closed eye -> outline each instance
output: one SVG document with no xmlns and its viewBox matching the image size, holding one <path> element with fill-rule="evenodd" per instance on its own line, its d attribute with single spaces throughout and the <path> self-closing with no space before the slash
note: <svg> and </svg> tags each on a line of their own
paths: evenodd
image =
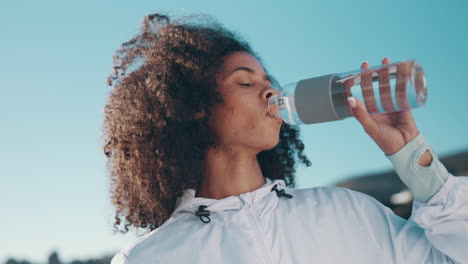
<svg viewBox="0 0 468 264">
<path fill-rule="evenodd" d="M 250 86 L 253 84 L 245 83 L 239 83 L 239 85 L 244 86 Z"/>
</svg>

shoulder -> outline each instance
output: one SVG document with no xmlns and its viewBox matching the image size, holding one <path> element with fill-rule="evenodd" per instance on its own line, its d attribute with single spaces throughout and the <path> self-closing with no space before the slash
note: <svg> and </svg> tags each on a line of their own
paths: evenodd
<svg viewBox="0 0 468 264">
<path fill-rule="evenodd" d="M 331 186 L 315 186 L 317 187 L 301 188 L 293 188 L 285 187 L 292 192 L 294 192 L 299 195 L 305 195 L 305 197 L 310 196 L 321 196 L 326 195 L 324 196 L 337 195 L 342 195 L 349 191 L 349 189 L 343 187 Z"/>
<path fill-rule="evenodd" d="M 181 229 L 188 230 L 190 224 L 186 217 L 181 217 L 173 221 L 168 221 L 164 224 L 156 229 L 140 237 L 114 255 L 111 264 L 122 264 L 145 263 L 152 260 L 156 260 L 160 259 L 162 254 L 169 252 L 179 244 L 186 239 L 189 234 L 186 232 L 179 232 Z"/>
<path fill-rule="evenodd" d="M 387 207 L 386 207 L 373 197 L 366 194 L 343 187 L 331 186 L 318 186 L 320 187 L 302 188 L 286 188 L 286 192 L 293 195 L 298 206 L 303 206 L 320 208 L 335 209 L 339 210 L 344 209 L 350 209 L 357 213 L 373 211 L 392 211 Z"/>
<path fill-rule="evenodd" d="M 306 227 L 320 225 L 324 228 L 328 226 L 327 232 L 333 233 L 337 226 L 346 228 L 351 236 L 356 234 L 352 232 L 359 230 L 369 234 L 369 230 L 378 230 L 370 232 L 372 237 L 379 230 L 384 230 L 388 227 L 390 222 L 398 226 L 404 225 L 406 220 L 398 216 L 388 207 L 387 207 L 374 198 L 366 194 L 342 187 L 327 186 L 302 189 L 292 188 L 288 190 L 296 199 L 293 203 L 282 203 L 281 210 L 285 212 L 285 218 L 294 215 L 302 219 L 308 219 Z M 338 238 L 340 234 L 336 234 Z"/>
<path fill-rule="evenodd" d="M 364 193 L 352 190 L 344 187 L 332 186 L 316 186 L 318 187 L 300 188 L 293 188 L 285 187 L 288 192 L 295 193 L 299 198 L 308 199 L 317 199 L 337 200 L 341 201 L 346 200 L 354 200 L 358 201 L 363 200 L 368 201 L 369 199 L 373 201 L 376 199 Z"/>
<path fill-rule="evenodd" d="M 346 188 L 333 186 L 316 186 L 318 187 L 300 188 L 290 188 L 286 187 L 286 192 L 293 194 L 297 201 L 308 201 L 316 203 L 342 202 L 349 201 L 350 196 L 354 195 L 352 191 Z"/>
</svg>

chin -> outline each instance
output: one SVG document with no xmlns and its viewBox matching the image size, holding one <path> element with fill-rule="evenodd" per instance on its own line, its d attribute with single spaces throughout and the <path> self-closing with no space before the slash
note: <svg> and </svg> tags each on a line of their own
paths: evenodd
<svg viewBox="0 0 468 264">
<path fill-rule="evenodd" d="M 270 140 L 269 142 L 265 142 L 265 143 L 261 149 L 263 150 L 261 151 L 265 150 L 269 150 L 272 149 L 278 145 L 279 141 L 279 139 L 277 138 L 274 140 Z"/>
</svg>

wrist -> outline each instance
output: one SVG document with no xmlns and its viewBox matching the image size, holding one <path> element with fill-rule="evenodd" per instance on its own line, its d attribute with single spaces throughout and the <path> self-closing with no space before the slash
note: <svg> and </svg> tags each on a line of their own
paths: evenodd
<svg viewBox="0 0 468 264">
<path fill-rule="evenodd" d="M 432 155 L 431 155 L 429 150 L 426 150 L 426 151 L 420 159 L 418 164 L 423 167 L 426 167 L 430 165 L 432 161 L 433 160 Z"/>
<path fill-rule="evenodd" d="M 400 178 L 410 190 L 415 201 L 424 202 L 429 200 L 441 187 L 448 177 L 448 171 L 439 160 L 437 154 L 429 144 L 425 140 L 422 134 L 419 134 L 407 143 L 402 149 L 391 155 L 386 155 L 391 162 L 395 170 Z"/>
</svg>

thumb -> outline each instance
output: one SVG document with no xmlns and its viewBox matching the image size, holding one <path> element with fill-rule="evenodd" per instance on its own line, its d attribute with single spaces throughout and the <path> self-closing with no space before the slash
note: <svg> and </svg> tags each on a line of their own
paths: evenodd
<svg viewBox="0 0 468 264">
<path fill-rule="evenodd" d="M 370 117 L 370 115 L 364 105 L 361 101 L 354 97 L 347 97 L 348 105 L 349 109 L 352 114 L 360 123 L 363 127 L 366 132 L 370 135 L 375 135 L 378 131 L 378 125 L 376 121 Z"/>
</svg>

